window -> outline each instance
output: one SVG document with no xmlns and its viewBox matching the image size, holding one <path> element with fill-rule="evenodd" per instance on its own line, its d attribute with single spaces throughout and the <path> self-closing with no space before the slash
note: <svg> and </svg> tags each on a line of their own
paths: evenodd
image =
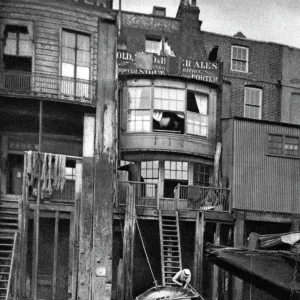
<svg viewBox="0 0 300 300">
<path fill-rule="evenodd" d="M 145 182 L 148 183 L 158 183 L 159 173 L 159 162 L 157 161 L 147 161 L 145 162 L 141 162 L 141 175 Z M 153 185 L 146 185 L 146 195 L 154 197 L 155 195 L 155 189 Z"/>
<path fill-rule="evenodd" d="M 151 87 L 129 87 L 128 90 L 128 132 L 150 132 L 150 119 L 151 97 Z"/>
<path fill-rule="evenodd" d="M 289 156 L 295 157 L 299 157 L 299 138 L 297 137 L 286 136 L 280 135 L 269 134 L 268 141 L 268 153 L 271 154 Z"/>
<path fill-rule="evenodd" d="M 162 48 L 162 42 L 161 38 L 155 37 L 151 37 L 153 38 L 146 38 L 145 45 L 145 52 L 152 53 L 159 55 L 160 55 Z"/>
<path fill-rule="evenodd" d="M 185 95 L 185 91 L 180 89 L 169 88 L 161 87 L 154 87 L 153 120 L 153 130 L 162 130 L 171 131 L 179 133 L 184 133 L 184 127 Z"/>
<path fill-rule="evenodd" d="M 212 166 L 200 163 L 195 163 L 194 166 L 194 185 L 207 186 L 211 185 L 210 184 L 210 176 L 212 172 Z"/>
<path fill-rule="evenodd" d="M 140 82 L 132 81 L 129 86 L 124 87 L 122 95 L 123 99 L 122 108 L 120 112 L 122 125 L 127 127 L 127 133 L 140 132 L 155 132 L 175 134 L 185 134 L 199 136 L 205 138 L 209 137 L 209 130 L 214 124 L 209 121 L 216 112 L 209 108 L 210 97 L 207 89 L 201 89 L 192 84 L 191 85 L 192 90 L 188 90 L 189 86 L 185 87 L 183 83 L 172 82 L 168 86 L 165 80 L 157 80 L 152 83 L 148 80 L 142 79 Z"/>
<path fill-rule="evenodd" d="M 5 25 L 4 36 L 3 62 L 4 70 L 8 71 L 18 71 L 17 75 L 9 75 L 10 72 L 5 76 L 5 88 L 23 90 L 31 90 L 31 76 L 30 72 L 32 71 L 32 45 L 31 36 L 29 33 L 27 26 L 9 25 Z"/>
<path fill-rule="evenodd" d="M 232 46 L 231 49 L 231 70 L 233 71 L 244 72 L 248 72 L 248 48 L 243 47 L 239 46 Z"/>
<path fill-rule="evenodd" d="M 89 93 L 89 88 L 88 81 L 90 78 L 90 36 L 69 31 L 63 30 L 62 35 L 62 66 L 61 71 L 61 75 L 68 78 L 62 80 L 62 93 L 64 94 L 76 96 L 81 97 L 88 97 Z"/>
<path fill-rule="evenodd" d="M 261 115 L 262 97 L 262 90 L 258 88 L 250 87 L 245 87 L 244 92 L 244 117 L 255 119 L 261 119 Z"/>
<path fill-rule="evenodd" d="M 191 91 L 187 91 L 187 133 L 202 136 L 207 137 L 208 129 L 208 96 L 203 94 L 195 93 Z"/>
<path fill-rule="evenodd" d="M 169 198 L 174 198 L 174 191 L 175 187 L 179 184 L 183 184 L 187 185 L 188 183 L 188 163 L 186 162 L 170 161 L 165 161 L 165 165 L 164 166 L 165 170 L 164 181 L 164 197 Z"/>
<path fill-rule="evenodd" d="M 300 124 L 300 94 L 292 93 L 291 96 L 291 104 L 290 113 L 291 111 L 290 118 L 290 122 L 294 124 Z"/>
</svg>

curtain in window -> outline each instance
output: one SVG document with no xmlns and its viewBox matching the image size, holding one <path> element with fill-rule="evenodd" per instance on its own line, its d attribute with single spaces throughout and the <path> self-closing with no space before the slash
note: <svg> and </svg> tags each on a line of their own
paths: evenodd
<svg viewBox="0 0 300 300">
<path fill-rule="evenodd" d="M 206 95 L 194 93 L 199 113 L 203 115 L 207 115 L 207 110 L 208 112 L 207 105 L 208 107 L 207 103 L 208 105 L 207 97 Z"/>
</svg>

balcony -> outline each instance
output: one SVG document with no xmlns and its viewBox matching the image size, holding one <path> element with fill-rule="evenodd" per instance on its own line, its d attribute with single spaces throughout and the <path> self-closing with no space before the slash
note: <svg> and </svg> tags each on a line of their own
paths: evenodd
<svg viewBox="0 0 300 300">
<path fill-rule="evenodd" d="M 118 196 L 117 207 L 124 206 L 128 197 L 126 194 L 127 186 L 129 185 L 133 185 L 134 191 L 135 206 L 138 207 L 164 209 L 162 210 L 178 210 L 201 211 L 210 211 L 229 212 L 230 208 L 229 203 L 229 196 L 230 190 L 222 188 L 197 186 L 182 185 L 178 185 L 175 190 L 175 199 L 167 198 L 159 198 L 157 191 L 157 184 L 152 183 L 123 181 L 118 181 Z"/>
<path fill-rule="evenodd" d="M 67 102 L 75 102 L 90 105 L 94 105 L 96 94 L 96 82 L 82 79 L 77 79 L 50 74 L 9 71 L 5 71 L 1 73 L 0 90 L 0 94 L 7 96 L 31 97 L 48 100 L 55 100 Z"/>
</svg>

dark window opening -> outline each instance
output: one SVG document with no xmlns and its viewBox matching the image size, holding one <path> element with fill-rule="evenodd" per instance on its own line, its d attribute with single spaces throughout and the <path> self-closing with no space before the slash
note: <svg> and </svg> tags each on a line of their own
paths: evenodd
<svg viewBox="0 0 300 300">
<path fill-rule="evenodd" d="M 165 179 L 164 182 L 164 198 L 174 198 L 174 191 L 176 187 L 178 184 L 183 185 L 188 185 L 188 181 L 186 180 L 181 180 Z"/>
<path fill-rule="evenodd" d="M 179 133 L 183 134 L 184 132 L 184 123 L 185 121 L 183 113 L 179 113 L 168 111 L 156 111 L 156 109 L 153 113 L 153 130 L 156 131 L 171 131 L 175 133 Z"/>
<path fill-rule="evenodd" d="M 268 141 L 268 153 L 271 154 L 287 156 L 294 157 L 299 157 L 299 138 L 297 137 L 286 136 L 280 135 L 269 134 Z"/>
<path fill-rule="evenodd" d="M 10 154 L 9 153 L 7 157 L 8 177 L 8 193 L 10 194 L 21 195 L 22 193 L 23 173 L 23 169 L 24 159 L 23 155 Z"/>
<path fill-rule="evenodd" d="M 32 42 L 28 30 L 27 26 L 7 25 L 4 32 L 4 49 L 3 62 L 4 70 L 9 73 L 5 73 L 5 88 L 11 89 L 24 90 L 31 90 L 31 77 L 30 73 L 32 72 Z M 8 71 L 14 71 L 12 74 Z"/>
<path fill-rule="evenodd" d="M 190 91 L 187 91 L 187 110 L 191 112 L 199 113 L 200 112 L 198 107 L 197 102 L 195 97 L 195 93 Z"/>
<path fill-rule="evenodd" d="M 199 163 L 195 163 L 194 166 L 194 185 L 207 186 L 211 185 L 210 184 L 210 176 L 212 172 L 212 167 L 209 165 L 207 165 Z"/>
</svg>

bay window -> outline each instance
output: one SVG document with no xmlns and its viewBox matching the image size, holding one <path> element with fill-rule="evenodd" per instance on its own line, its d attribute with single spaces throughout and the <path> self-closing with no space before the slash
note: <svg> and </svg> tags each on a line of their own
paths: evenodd
<svg viewBox="0 0 300 300">
<path fill-rule="evenodd" d="M 142 132 L 154 132 L 193 135 L 205 138 L 209 138 L 209 119 L 213 118 L 215 103 L 216 99 L 213 93 L 206 87 L 202 87 L 195 84 L 186 84 L 174 81 L 158 80 L 152 83 L 149 79 L 139 81 L 135 80 L 130 82 L 124 90 L 123 102 L 121 108 L 123 129 L 127 128 L 127 133 Z"/>
</svg>

